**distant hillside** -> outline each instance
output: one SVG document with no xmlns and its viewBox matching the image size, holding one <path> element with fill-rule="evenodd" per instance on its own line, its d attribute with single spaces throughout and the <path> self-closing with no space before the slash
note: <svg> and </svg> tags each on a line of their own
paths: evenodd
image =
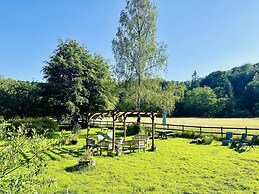
<svg viewBox="0 0 259 194">
<path fill-rule="evenodd" d="M 193 78 L 191 82 L 186 82 L 187 89 L 185 97 L 179 104 L 175 114 L 178 116 L 203 116 L 207 117 L 207 115 L 211 117 L 255 117 L 259 116 L 259 63 L 255 64 L 246 64 L 239 67 L 232 68 L 231 70 L 223 71 L 216 71 L 211 73 L 207 76 L 203 78 L 198 78 L 196 72 L 194 73 Z M 195 103 L 191 106 L 190 96 L 196 95 L 196 99 L 204 93 L 205 88 L 207 88 L 207 94 L 209 93 L 211 100 L 218 101 L 209 109 L 215 109 L 210 114 L 205 114 L 207 110 L 204 106 L 203 114 L 197 112 L 193 112 L 195 109 Z M 202 89 L 194 89 L 202 86 Z M 212 88 L 212 92 L 208 91 Z M 180 106 L 182 110 L 178 110 Z M 214 100 L 213 95 L 216 95 Z M 189 110 L 184 110 L 187 108 Z"/>
</svg>

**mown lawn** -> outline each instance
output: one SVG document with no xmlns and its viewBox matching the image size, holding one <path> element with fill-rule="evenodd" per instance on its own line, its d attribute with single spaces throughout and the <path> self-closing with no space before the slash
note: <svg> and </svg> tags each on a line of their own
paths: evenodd
<svg viewBox="0 0 259 194">
<path fill-rule="evenodd" d="M 105 155 L 96 157 L 97 165 L 93 168 L 86 168 L 82 170 L 73 170 L 84 150 L 83 146 L 85 145 L 84 132 L 81 136 L 79 144 L 74 146 L 68 145 L 56 150 L 45 154 L 48 161 L 48 166 L 44 172 L 43 177 L 52 177 L 56 182 L 46 191 L 42 191 L 42 193 L 65 193 L 68 191 L 70 193 L 258 193 L 259 179 L 259 147 L 243 152 L 237 152 L 230 148 L 221 146 L 220 142 L 215 141 L 210 145 L 200 145 L 190 144 L 190 139 L 176 138 L 171 138 L 167 140 L 156 140 L 156 145 L 159 151 L 151 152 L 142 152 L 122 155 L 118 157 L 109 157 Z M 98 128 L 90 132 L 94 135 Z"/>
</svg>

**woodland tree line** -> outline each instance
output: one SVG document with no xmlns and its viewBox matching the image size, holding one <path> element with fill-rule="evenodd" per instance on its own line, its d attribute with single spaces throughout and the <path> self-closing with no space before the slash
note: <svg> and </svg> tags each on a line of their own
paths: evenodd
<svg viewBox="0 0 259 194">
<path fill-rule="evenodd" d="M 121 110 L 135 110 L 138 105 L 138 96 L 135 81 L 127 80 L 118 80 L 114 78 L 112 69 L 106 61 L 101 56 L 92 54 L 83 46 L 74 40 L 60 41 L 58 46 L 51 57 L 42 70 L 46 82 L 36 82 L 22 81 L 1 77 L 0 80 L 0 115 L 7 119 L 18 117 L 53 117 L 59 120 L 66 119 L 75 122 L 84 117 L 84 113 L 90 110 L 116 109 Z M 146 111 L 157 111 L 160 115 L 165 111 L 169 116 L 186 117 L 259 117 L 259 73 L 258 75 L 259 64 L 246 64 L 227 71 L 216 71 L 203 78 L 199 78 L 196 71 L 193 74 L 191 81 L 180 82 L 172 81 L 168 81 L 158 77 L 152 78 L 145 78 L 142 83 L 141 90 L 141 110 Z"/>
<path fill-rule="evenodd" d="M 200 78 L 195 70 L 190 81 L 182 82 L 168 81 L 158 77 L 157 72 L 166 70 L 167 59 L 166 44 L 156 41 L 156 22 L 158 14 L 153 0 L 126 0 L 126 6 L 121 12 L 116 36 L 112 41 L 112 49 L 116 64 L 110 65 L 102 56 L 90 53 L 86 47 L 71 39 L 64 41 L 60 40 L 58 45 L 49 60 L 47 60 L 42 70 L 44 78 L 44 82 L 33 81 L 33 82 L 16 80 L 0 77 L 0 115 L 7 119 L 18 117 L 51 117 L 61 120 L 70 120 L 73 125 L 80 119 L 84 119 L 85 113 L 91 110 L 101 110 L 108 109 L 154 111 L 160 114 L 166 113 L 170 116 L 185 117 L 259 117 L 259 64 L 248 64 L 225 71 L 219 71 L 213 72 L 204 78 Z"/>
</svg>

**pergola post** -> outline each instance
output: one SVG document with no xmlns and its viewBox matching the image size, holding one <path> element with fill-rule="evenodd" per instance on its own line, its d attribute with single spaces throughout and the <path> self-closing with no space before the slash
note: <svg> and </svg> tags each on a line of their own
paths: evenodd
<svg viewBox="0 0 259 194">
<path fill-rule="evenodd" d="M 155 115 L 152 111 L 151 115 L 152 123 L 152 148 L 151 148 L 153 152 L 155 149 Z"/>
<path fill-rule="evenodd" d="M 127 117 L 126 113 L 124 114 L 123 115 L 123 121 L 124 135 L 124 141 L 126 141 L 126 117 Z"/>
<path fill-rule="evenodd" d="M 114 112 L 112 113 L 113 123 L 113 132 L 112 147 L 112 151 L 115 152 L 115 139 L 116 125 L 117 115 L 116 117 L 116 112 Z"/>
</svg>

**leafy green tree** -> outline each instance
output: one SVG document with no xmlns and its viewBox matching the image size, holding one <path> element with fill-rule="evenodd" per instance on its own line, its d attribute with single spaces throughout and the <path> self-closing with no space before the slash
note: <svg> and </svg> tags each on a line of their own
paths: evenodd
<svg viewBox="0 0 259 194">
<path fill-rule="evenodd" d="M 249 64 L 245 64 L 245 65 L 238 67 L 236 67 L 226 72 L 227 76 L 233 87 L 233 92 L 236 98 L 240 98 L 247 84 L 252 81 L 253 78 L 255 74 L 258 70 L 259 66 L 259 64 L 253 64 L 255 65 Z"/>
<path fill-rule="evenodd" d="M 116 62 L 114 69 L 118 79 L 128 81 L 135 86 L 136 95 L 135 100 L 135 106 L 139 111 L 141 108 L 141 101 L 143 97 L 144 93 L 142 92 L 144 80 L 153 76 L 157 70 L 165 69 L 165 65 L 167 61 L 167 55 L 165 54 L 166 48 L 166 44 L 156 42 L 156 27 L 157 13 L 156 8 L 151 0 L 126 0 L 126 5 L 125 9 L 121 12 L 119 21 L 120 25 L 117 32 L 116 37 L 112 42 L 112 46 L 114 55 Z"/>
<path fill-rule="evenodd" d="M 50 92 L 49 100 L 50 100 L 52 107 L 52 114 L 60 119 L 62 115 L 66 114 L 72 118 L 72 122 L 76 122 L 78 120 L 80 113 L 79 107 L 83 102 L 87 100 L 85 97 L 88 93 L 88 91 L 84 90 L 83 85 L 82 76 L 83 78 L 83 70 L 84 64 L 90 56 L 88 52 L 74 40 L 68 40 L 64 42 L 60 41 L 57 49 L 53 53 L 49 61 L 45 63 L 47 64 L 43 69 L 44 77 L 47 81 L 48 89 Z"/>
<path fill-rule="evenodd" d="M 215 93 L 211 88 L 207 87 L 199 87 L 191 90 L 187 91 L 185 98 L 184 97 L 183 107 L 185 110 L 186 116 L 205 117 L 213 117 L 216 111 L 215 109 L 216 107 L 217 102 L 217 98 Z"/>
<path fill-rule="evenodd" d="M 255 79 L 246 86 L 243 94 L 241 103 L 243 104 L 244 108 L 245 109 L 249 111 L 252 115 L 257 116 L 258 116 L 258 109 L 257 111 L 259 100 L 259 80 L 257 80 Z"/>
<path fill-rule="evenodd" d="M 89 95 L 87 96 L 88 100 L 84 102 L 80 108 L 81 111 L 86 112 L 92 110 L 97 110 L 112 109 L 116 106 L 117 102 L 117 95 L 116 88 L 117 90 L 117 85 L 116 81 L 112 78 L 112 74 L 109 70 L 109 64 L 104 59 L 104 58 L 99 55 L 95 55 L 93 56 L 92 56 L 84 70 L 83 87 L 84 85 L 85 90 L 87 90 Z"/>
<path fill-rule="evenodd" d="M 196 69 L 192 75 L 191 86 L 190 85 L 191 88 L 189 89 L 192 89 L 200 86 L 199 76 L 198 75 Z"/>
<path fill-rule="evenodd" d="M 216 93 L 218 97 L 227 97 L 231 98 L 233 95 L 233 89 L 231 84 L 227 77 L 225 72 L 219 71 L 215 71 L 217 72 L 213 72 L 204 78 L 201 82 L 201 86 L 207 86 L 213 89 L 215 93 Z"/>
<path fill-rule="evenodd" d="M 86 111 L 103 109 L 110 106 L 110 107 L 117 101 L 113 94 L 112 80 L 111 75 L 108 68 L 108 64 L 102 57 L 97 55 L 93 56 L 86 49 L 86 48 L 74 40 L 67 39 L 65 42 L 61 41 L 48 62 L 45 63 L 47 64 L 43 69 L 44 77 L 47 81 L 47 91 L 51 105 L 52 115 L 60 119 L 64 116 L 65 118 L 69 118 L 74 126 L 77 124 L 79 119 Z"/>
<path fill-rule="evenodd" d="M 150 79 L 143 81 L 143 85 L 142 90 L 143 94 L 142 103 L 142 110 L 147 111 L 153 111 L 158 112 L 161 116 L 163 112 L 166 112 L 167 114 L 171 114 L 175 107 L 175 103 L 184 95 L 185 88 L 183 84 L 179 84 L 175 82 L 170 82 L 157 78 L 155 79 Z M 135 106 L 136 90 L 135 92 L 134 84 L 130 85 L 131 83 L 128 82 L 123 84 L 123 87 L 126 83 L 127 84 L 126 88 L 128 89 L 126 90 L 122 89 L 121 91 L 120 100 L 118 104 L 118 109 L 122 109 L 123 108 L 127 110 L 132 110 Z"/>
<path fill-rule="evenodd" d="M 5 118 L 24 117 L 34 117 L 38 115 L 40 111 L 39 110 L 39 105 L 41 100 L 40 93 L 41 88 L 40 87 L 39 83 L 35 82 L 21 81 L 14 80 L 9 78 L 9 79 L 0 78 L 0 107 L 1 113 Z"/>
</svg>

